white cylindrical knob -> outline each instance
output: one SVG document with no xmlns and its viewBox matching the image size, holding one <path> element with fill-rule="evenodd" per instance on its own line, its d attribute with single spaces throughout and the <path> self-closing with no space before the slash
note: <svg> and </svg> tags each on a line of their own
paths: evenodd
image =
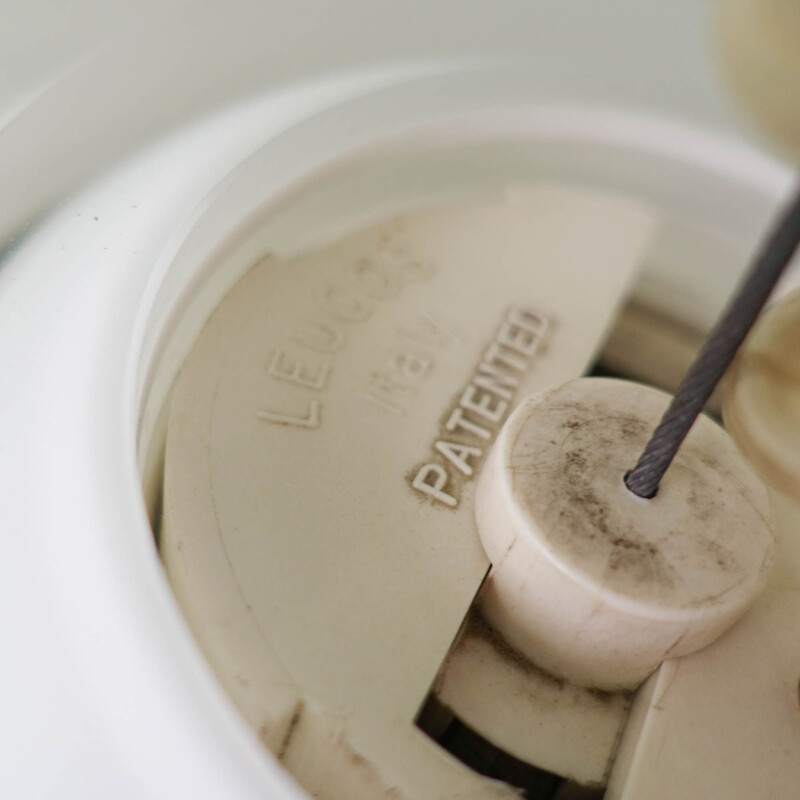
<svg viewBox="0 0 800 800">
<path fill-rule="evenodd" d="M 703 415 L 698 419 L 663 480 L 657 495 L 649 501 L 633 496 L 622 483 L 625 472 L 632 467 L 671 398 L 663 392 L 625 381 L 586 377 L 524 400 L 507 421 L 490 455 L 477 487 L 476 512 L 481 540 L 493 566 L 481 596 L 482 611 L 509 643 L 546 671 L 583 685 L 612 689 L 636 686 L 666 658 L 687 654 L 713 641 L 744 612 L 762 585 L 773 545 L 768 495 L 723 429 Z"/>
</svg>

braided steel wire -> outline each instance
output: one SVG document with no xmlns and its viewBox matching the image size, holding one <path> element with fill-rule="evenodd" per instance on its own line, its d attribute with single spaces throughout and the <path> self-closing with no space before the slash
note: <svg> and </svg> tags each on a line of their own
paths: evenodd
<svg viewBox="0 0 800 800">
<path fill-rule="evenodd" d="M 712 330 L 633 469 L 625 477 L 625 484 L 630 491 L 642 498 L 654 498 L 661 481 L 675 455 L 766 303 L 774 287 L 791 260 L 800 242 L 800 191 L 798 191 L 781 215 L 771 232 L 757 253 L 751 266 L 729 304 Z"/>
</svg>

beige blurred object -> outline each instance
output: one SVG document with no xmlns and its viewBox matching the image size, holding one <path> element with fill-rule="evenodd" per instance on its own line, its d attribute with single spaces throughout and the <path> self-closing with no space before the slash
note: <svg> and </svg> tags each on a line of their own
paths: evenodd
<svg viewBox="0 0 800 800">
<path fill-rule="evenodd" d="M 734 437 L 739 447 L 764 480 L 795 499 L 800 499 L 800 357 L 800 290 L 770 308 L 758 322 L 732 367 L 723 392 L 723 411 L 726 425 Z"/>
<path fill-rule="evenodd" d="M 788 149 L 795 158 L 800 154 L 800 26 L 800 2 L 796 0 L 729 0 L 722 6 L 719 24 L 719 50 L 726 70 L 740 99 L 769 135 L 784 149 Z"/>
</svg>

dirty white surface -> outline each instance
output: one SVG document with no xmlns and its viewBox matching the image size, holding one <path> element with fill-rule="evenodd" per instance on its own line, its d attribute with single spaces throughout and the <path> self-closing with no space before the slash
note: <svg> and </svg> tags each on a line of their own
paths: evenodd
<svg viewBox="0 0 800 800">
<path fill-rule="evenodd" d="M 731 630 L 712 645 L 692 655 L 666 662 L 638 693 L 623 739 L 606 796 L 613 800 L 677 800 L 689 797 L 723 797 L 741 800 L 757 797 L 793 799 L 800 784 L 800 705 L 798 698 L 800 673 L 800 582 L 800 552 L 798 534 L 800 527 L 800 506 L 776 493 L 772 496 L 778 535 L 777 561 L 768 587 L 749 612 Z"/>
<path fill-rule="evenodd" d="M 480 796 L 503 796 L 505 792 L 456 763 L 412 723 L 489 567 L 474 529 L 474 476 L 516 398 L 583 373 L 640 263 L 655 222 L 647 208 L 626 199 L 554 185 L 514 190 L 505 203 L 418 214 L 367 229 L 292 262 L 266 256 L 241 280 L 213 314 L 182 371 L 172 405 L 167 451 L 162 552 L 171 580 L 195 633 L 229 691 L 263 739 L 307 788 L 330 796 L 375 797 L 376 786 L 409 798 L 449 797 L 474 785 Z"/>
<path fill-rule="evenodd" d="M 717 796 L 744 800 L 755 797 L 794 798 L 800 781 L 800 645 L 800 507 L 797 503 L 798 488 L 791 478 L 790 448 L 794 433 L 786 431 L 784 440 L 774 434 L 787 426 L 798 401 L 797 385 L 789 378 L 794 366 L 790 358 L 795 339 L 788 335 L 797 323 L 797 297 L 776 305 L 762 320 L 740 355 L 724 393 L 723 412 L 737 443 L 766 481 L 781 486 L 786 492 L 770 491 L 777 538 L 775 562 L 767 588 L 748 613 L 721 639 L 698 653 L 665 663 L 639 692 L 624 735 L 608 791 L 610 800 Z M 776 341 L 773 353 L 763 347 L 771 339 Z M 702 752 L 702 759 L 686 758 L 690 752 Z M 788 366 L 790 375 L 778 368 Z"/>
<path fill-rule="evenodd" d="M 499 749 L 525 762 L 585 785 L 603 785 L 613 764 L 615 749 L 629 710 L 630 694 L 622 692 L 604 692 L 577 686 L 543 671 L 513 648 L 490 626 L 475 607 L 449 656 L 435 685 L 435 696 L 469 727 L 484 734 Z"/>
<path fill-rule="evenodd" d="M 762 586 L 771 562 L 773 538 L 768 492 L 722 428 L 705 415 L 697 419 L 652 499 L 637 498 L 624 486 L 623 475 L 633 466 L 670 402 L 668 394 L 633 382 L 600 378 L 581 378 L 523 400 L 506 423 L 477 486 L 476 511 L 480 538 L 494 567 L 480 600 L 486 615 L 508 640 L 551 672 L 586 686 L 610 689 L 635 688 L 666 658 L 693 652 L 714 640 L 746 610 Z"/>
<path fill-rule="evenodd" d="M 800 656 L 800 512 L 793 422 L 800 397 L 795 378 L 798 304 L 796 294 L 777 304 L 761 319 L 739 355 L 723 392 L 723 412 L 735 441 L 766 482 L 781 488 L 770 491 L 777 538 L 775 561 L 766 590 L 750 610 L 725 636 L 698 653 L 665 663 L 639 693 L 630 716 L 608 792 L 610 799 L 647 800 L 715 796 L 744 800 L 755 797 L 793 798 L 800 782 Z M 702 758 L 687 758 L 686 753 L 702 753 Z"/>
</svg>

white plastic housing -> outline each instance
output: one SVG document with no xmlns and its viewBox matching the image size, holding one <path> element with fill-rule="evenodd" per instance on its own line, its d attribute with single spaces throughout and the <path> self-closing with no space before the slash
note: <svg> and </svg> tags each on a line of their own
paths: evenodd
<svg viewBox="0 0 800 800">
<path fill-rule="evenodd" d="M 692 0 L 650 5 L 633 0 L 523 5 L 516 1 L 445 3 L 316 2 L 284 6 L 252 0 L 207 0 L 203 3 L 149 0 L 125 7 L 96 0 L 32 0 L 5 8 L 3 29 L 2 148 L 0 347 L 4 384 L 0 431 L 4 557 L 0 563 L 0 628 L 6 648 L 0 692 L 6 727 L 0 775 L 0 795 L 12 797 L 115 797 L 302 798 L 303 794 L 262 747 L 225 694 L 185 624 L 158 561 L 136 461 L 160 460 L 154 421 L 188 345 L 161 350 L 204 273 L 208 256 L 261 204 L 275 200 L 345 154 L 437 116 L 469 135 L 537 142 L 516 162 L 534 173 L 636 189 L 671 208 L 671 223 L 648 270 L 651 297 L 706 324 L 723 287 L 732 284 L 745 252 L 789 182 L 787 169 L 745 144 L 715 83 L 704 6 Z M 750 728 L 739 723 L 767 705 L 747 702 L 739 687 L 715 698 L 716 708 L 741 711 L 714 752 L 720 765 L 708 790 L 706 765 L 686 757 L 669 727 L 647 726 L 632 772 L 621 772 L 616 791 L 627 781 L 635 797 L 661 797 L 681 766 L 681 797 L 733 794 L 755 770 L 747 761 Z M 696 697 L 710 697 L 702 666 L 694 684 L 672 683 L 677 725 L 706 734 Z M 770 662 L 772 706 L 787 711 L 777 739 L 781 747 L 791 733 L 788 668 L 797 660 L 787 650 L 786 663 Z M 770 740 L 772 712 L 759 733 L 757 787 L 774 772 L 766 756 L 784 752 Z M 243 161 L 262 147 L 261 158 L 249 164 L 250 192 L 233 192 L 228 178 Z M 206 317 L 234 278 L 222 275 L 203 300 Z M 144 481 L 148 504 L 157 505 L 156 468 Z M 591 143 L 586 160 L 566 145 Z M 458 117 L 479 111 L 480 125 Z M 783 526 L 794 531 L 797 519 L 788 513 Z M 661 748 L 665 732 L 675 748 Z"/>
</svg>

